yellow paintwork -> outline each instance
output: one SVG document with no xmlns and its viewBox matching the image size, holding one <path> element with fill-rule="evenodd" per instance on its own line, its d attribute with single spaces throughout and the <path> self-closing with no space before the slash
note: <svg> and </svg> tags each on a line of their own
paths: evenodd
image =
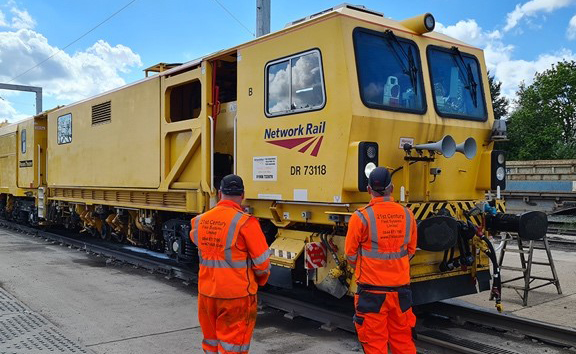
<svg viewBox="0 0 576 354">
<path fill-rule="evenodd" d="M 368 194 L 357 191 L 357 144 L 361 141 L 371 141 L 379 143 L 380 165 L 392 168 L 402 166 L 405 154 L 399 147 L 400 137 L 412 137 L 417 144 L 435 141 L 450 133 L 459 144 L 472 135 L 478 143 L 478 154 L 471 161 L 459 153 L 449 159 L 440 156 L 428 167 L 439 167 L 444 172 L 429 186 L 430 200 L 482 200 L 484 196 L 484 184 L 478 189 L 477 180 L 489 180 L 489 169 L 479 169 L 482 152 L 490 152 L 493 145 L 487 142 L 493 121 L 491 102 L 488 90 L 483 90 L 489 115 L 486 122 L 441 118 L 435 113 L 426 58 L 426 45 L 433 44 L 449 48 L 453 45 L 460 45 L 461 51 L 476 55 L 481 63 L 483 86 L 488 87 L 482 51 L 464 45 L 457 41 L 435 33 L 419 35 L 391 20 L 354 12 L 353 18 L 347 11 L 325 15 L 316 20 L 282 31 L 272 39 L 259 41 L 239 49 L 242 59 L 239 63 L 238 134 L 243 138 L 238 147 L 238 172 L 245 180 L 248 202 L 258 216 L 270 218 L 269 207 L 274 203 L 262 201 L 267 197 L 293 202 L 295 189 L 306 189 L 308 202 L 341 203 L 342 208 L 351 209 L 347 204 L 368 202 Z M 397 29 L 396 35 L 414 40 L 419 46 L 428 109 L 424 115 L 400 113 L 367 108 L 360 99 L 354 54 L 352 32 L 357 26 L 382 31 L 388 28 Z M 321 110 L 270 118 L 264 115 L 264 81 L 261 75 L 253 75 L 254 67 L 262 70 L 269 61 L 318 47 L 321 53 L 326 91 L 326 106 Z M 288 128 L 311 123 L 316 125 L 325 121 L 327 127 L 318 157 L 266 143 L 264 137 L 265 129 Z M 277 181 L 253 181 L 252 159 L 259 156 L 277 156 Z M 432 179 L 423 163 L 416 163 L 410 167 L 410 202 L 424 201 L 424 184 Z M 327 175 L 303 176 L 291 176 L 291 166 L 309 166 L 326 165 Z M 395 196 L 398 200 L 405 173 L 401 171 L 394 175 Z M 292 212 L 289 220 L 301 222 L 300 212 Z M 250 96 L 246 94 L 250 88 L 257 94 Z M 328 220 L 320 216 L 323 220 L 313 219 L 328 224 Z M 302 206 L 296 210 L 307 210 Z"/>
<path fill-rule="evenodd" d="M 48 145 L 50 160 L 48 166 L 48 187 L 76 186 L 91 187 L 107 187 L 116 186 L 138 188 L 158 188 L 160 181 L 160 137 L 159 114 L 160 110 L 159 79 L 155 77 L 123 89 L 56 110 L 48 114 L 48 130 L 50 135 Z M 57 118 L 72 113 L 72 142 L 60 145 L 57 142 Z M 111 100 L 111 123 L 92 125 L 91 111 L 92 106 Z M 80 173 L 69 173 L 76 170 Z"/>
<path fill-rule="evenodd" d="M 4 126 L 0 128 L 0 193 L 4 193 L 16 196 L 34 196 L 39 186 L 45 185 L 46 151 L 46 114 L 40 114 L 40 115 L 12 124 Z M 25 153 L 22 149 L 22 134 L 25 129 L 26 133 Z"/>
<path fill-rule="evenodd" d="M 141 81 L 47 113 L 48 169 L 42 182 L 48 185 L 48 200 L 86 205 L 77 208 L 83 215 L 84 224 L 99 229 L 91 214 L 93 206 L 104 205 L 131 209 L 130 214 L 139 230 L 148 230 L 151 226 L 140 224 L 152 210 L 180 212 L 190 215 L 205 211 L 216 201 L 211 162 L 214 153 L 233 155 L 235 171 L 243 177 L 246 190 L 246 206 L 257 217 L 270 220 L 281 229 L 273 247 L 300 255 L 306 242 L 319 241 L 319 236 L 305 229 L 337 227 L 333 241 L 343 262 L 343 231 L 350 214 L 370 200 L 368 194 L 358 190 L 358 146 L 361 141 L 376 142 L 379 148 L 379 165 L 394 169 L 406 167 L 393 175 L 394 197 L 398 200 L 403 186 L 409 199 L 402 201 L 414 211 L 417 219 L 424 219 L 444 206 L 455 218 L 463 219 L 463 212 L 484 199 L 485 192 L 490 186 L 490 155 L 493 145 L 489 140 L 494 119 L 484 58 L 481 50 L 436 32 L 424 33 L 413 18 L 402 23 L 364 12 L 340 8 L 238 46 L 177 67 L 167 68 Z M 361 102 L 352 33 L 358 27 L 379 31 L 392 29 L 397 36 L 412 40 L 418 45 L 427 110 L 422 114 L 394 112 L 369 108 Z M 439 117 L 434 107 L 426 50 L 428 44 L 449 48 L 453 46 L 478 58 L 488 119 L 484 122 Z M 265 113 L 266 65 L 271 62 L 315 49 L 320 53 L 326 100 L 322 109 L 268 118 Z M 46 140 L 46 131 L 32 129 L 34 120 L 0 128 L 0 192 L 24 196 L 26 186 L 38 187 L 38 169 L 17 170 L 20 126 L 37 133 L 39 141 L 31 141 L 23 158 L 36 160 L 36 146 Z M 457 144 L 472 136 L 477 141 L 478 153 L 470 160 L 458 153 L 450 159 L 437 155 L 434 162 L 409 164 L 404 162 L 405 153 L 400 147 L 400 138 L 412 138 L 416 144 L 436 141 L 449 133 Z M 323 138 L 316 155 L 267 143 L 264 131 L 300 127 L 316 128 L 305 134 Z M 200 108 L 194 107 L 193 116 L 171 123 L 171 93 L 181 85 L 200 84 Z M 439 273 L 438 266 L 443 254 L 419 251 L 412 261 L 413 281 L 423 281 L 463 274 L 474 274 L 473 270 Z M 218 103 L 213 97 L 213 74 L 218 61 L 236 64 L 235 71 L 225 78 L 230 85 L 236 84 L 236 101 L 222 103 L 216 117 Z M 255 179 L 254 160 L 263 157 L 276 158 L 276 172 L 273 179 L 264 181 Z M 72 143 L 57 145 L 57 117 L 72 113 Z M 111 101 L 111 122 L 92 125 L 92 106 Z M 328 265 L 315 271 L 315 282 L 339 272 L 333 259 L 328 257 Z M 273 264 L 291 268 L 298 267 L 297 260 L 288 260 L 273 256 Z M 433 182 L 428 170 L 434 166 L 443 171 Z M 306 167 L 325 172 L 305 175 Z M 113 215 L 108 225 L 126 228 L 130 225 L 115 225 Z M 487 257 L 480 255 L 478 262 L 487 266 Z M 297 224 L 300 231 L 288 229 Z"/>
<path fill-rule="evenodd" d="M 311 232 L 300 231 L 280 229 L 274 242 L 270 246 L 271 253 L 270 258 L 272 263 L 276 265 L 293 269 L 296 268 L 296 261 L 303 262 L 303 258 L 299 258 L 303 251 L 306 243 L 309 241 L 312 235 Z M 276 254 L 275 250 L 282 250 L 282 256 Z"/>
</svg>

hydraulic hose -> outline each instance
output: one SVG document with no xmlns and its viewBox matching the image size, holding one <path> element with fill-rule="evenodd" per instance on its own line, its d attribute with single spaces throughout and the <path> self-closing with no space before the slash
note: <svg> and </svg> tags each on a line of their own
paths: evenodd
<svg viewBox="0 0 576 354">
<path fill-rule="evenodd" d="M 498 312 L 502 312 L 503 308 L 501 302 L 501 288 L 500 267 L 497 260 L 495 250 L 492 244 L 488 238 L 483 234 L 481 238 L 485 243 L 489 250 L 485 252 L 491 261 L 493 265 L 493 282 L 491 291 L 490 296 L 490 300 L 495 300 Z"/>
</svg>

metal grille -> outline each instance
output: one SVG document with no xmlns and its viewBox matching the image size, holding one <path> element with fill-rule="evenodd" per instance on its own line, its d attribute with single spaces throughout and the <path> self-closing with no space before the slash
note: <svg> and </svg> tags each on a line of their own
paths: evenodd
<svg viewBox="0 0 576 354">
<path fill-rule="evenodd" d="M 458 349 L 463 353 L 475 353 L 498 354 L 519 354 L 518 352 L 505 349 L 494 346 L 488 344 L 454 336 L 443 332 L 432 330 L 425 330 L 427 331 L 418 332 L 418 339 L 429 342 L 437 342 L 438 344 L 445 343 L 450 344 L 453 349 Z M 428 338 L 421 338 L 426 337 Z"/>
<path fill-rule="evenodd" d="M 92 125 L 102 124 L 111 122 L 111 100 L 103 103 L 92 106 Z"/>
<path fill-rule="evenodd" d="M 91 353 L 87 349 L 83 348 L 73 341 L 67 338 L 53 325 L 47 320 L 41 316 L 32 312 L 16 299 L 0 288 L 0 354 L 25 354 L 48 353 L 76 354 L 83 353 Z"/>
</svg>

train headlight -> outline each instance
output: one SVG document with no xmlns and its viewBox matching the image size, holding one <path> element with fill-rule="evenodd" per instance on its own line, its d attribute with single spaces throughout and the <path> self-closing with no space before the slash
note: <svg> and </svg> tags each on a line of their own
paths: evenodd
<svg viewBox="0 0 576 354">
<path fill-rule="evenodd" d="M 367 191 L 368 179 L 369 174 L 372 170 L 378 166 L 378 144 L 375 142 L 364 142 L 359 142 L 358 149 L 358 168 L 357 172 L 358 180 L 358 191 Z"/>
<path fill-rule="evenodd" d="M 424 24 L 427 30 L 429 31 L 433 31 L 435 27 L 435 19 L 432 14 L 428 13 L 427 13 L 424 18 Z"/>
<path fill-rule="evenodd" d="M 501 181 L 504 180 L 505 176 L 505 171 L 503 167 L 498 167 L 496 170 L 496 178 Z"/>
<path fill-rule="evenodd" d="M 497 150 L 493 150 L 491 154 L 491 190 L 497 190 L 498 188 L 503 191 L 506 187 L 506 162 L 505 155 L 504 151 Z"/>
<path fill-rule="evenodd" d="M 369 178 L 369 176 L 373 170 L 377 167 L 373 162 L 371 162 L 366 165 L 364 170 L 365 174 L 366 177 Z"/>
</svg>

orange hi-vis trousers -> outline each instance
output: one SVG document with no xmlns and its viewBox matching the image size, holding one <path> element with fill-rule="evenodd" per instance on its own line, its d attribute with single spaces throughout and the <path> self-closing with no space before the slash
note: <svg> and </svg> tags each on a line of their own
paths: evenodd
<svg viewBox="0 0 576 354">
<path fill-rule="evenodd" d="M 403 302 L 402 307 L 405 307 L 403 299 L 399 300 L 399 292 L 385 292 L 363 291 L 355 295 L 355 305 L 356 313 L 354 317 L 354 321 L 359 340 L 366 354 L 389 354 L 388 347 L 389 345 L 392 354 L 415 354 L 416 350 L 412 335 L 412 328 L 415 326 L 416 318 L 410 307 L 403 312 L 399 301 Z"/>
<path fill-rule="evenodd" d="M 234 354 L 245 354 L 249 352 L 250 343 L 256 320 L 257 312 L 257 300 L 256 295 L 251 295 L 244 297 L 233 299 L 220 299 L 208 297 L 200 294 L 198 296 L 198 308 L 199 320 L 204 338 L 202 344 L 204 353 L 215 354 L 221 353 Z"/>
</svg>

